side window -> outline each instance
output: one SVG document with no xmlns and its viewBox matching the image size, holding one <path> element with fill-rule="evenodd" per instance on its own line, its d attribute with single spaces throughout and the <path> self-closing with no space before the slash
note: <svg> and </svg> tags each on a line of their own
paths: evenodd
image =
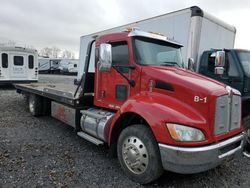
<svg viewBox="0 0 250 188">
<path fill-rule="evenodd" d="M 230 53 L 226 53 L 225 66 L 225 68 L 224 75 L 232 77 L 238 77 L 239 75 L 239 73 L 233 59 L 232 55 Z M 208 60 L 207 71 L 210 75 L 213 74 L 214 74 L 215 64 L 215 57 L 211 57 L 211 53 L 209 54 L 208 55 Z"/>
<path fill-rule="evenodd" d="M 200 64 L 199 71 L 200 73 L 205 75 L 208 76 L 213 76 L 214 74 L 215 65 L 214 61 L 215 63 L 215 58 L 210 56 L 212 55 L 211 54 L 213 53 L 209 52 L 204 52 L 202 55 L 200 62 L 201 62 Z"/>
<path fill-rule="evenodd" d="M 28 58 L 28 65 L 29 69 L 33 69 L 34 67 L 34 56 L 33 55 L 29 55 Z"/>
<path fill-rule="evenodd" d="M 23 56 L 14 56 L 14 65 L 17 66 L 23 66 L 24 64 L 24 60 Z"/>
<path fill-rule="evenodd" d="M 208 61 L 207 70 L 210 74 L 214 74 L 215 68 L 215 57 L 211 57 L 211 54 L 213 53 L 209 53 L 208 56 Z"/>
<path fill-rule="evenodd" d="M 228 76 L 233 77 L 239 77 L 239 73 L 235 64 L 235 61 L 234 61 L 232 56 L 229 52 L 226 59 L 226 62 L 227 70 L 226 70 L 228 74 Z"/>
<path fill-rule="evenodd" d="M 129 65 L 128 52 L 128 46 L 126 42 L 117 42 L 119 43 L 114 43 L 110 44 L 112 45 L 112 65 L 124 66 Z M 118 68 L 121 72 L 126 73 L 130 70 L 129 69 L 124 67 L 118 67 Z"/>
<path fill-rule="evenodd" d="M 3 52 L 1 56 L 2 60 L 2 67 L 4 68 L 8 68 L 8 54 L 4 53 Z"/>
</svg>

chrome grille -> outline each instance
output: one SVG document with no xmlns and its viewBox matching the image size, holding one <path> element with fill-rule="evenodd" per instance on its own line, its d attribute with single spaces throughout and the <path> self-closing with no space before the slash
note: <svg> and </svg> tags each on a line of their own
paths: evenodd
<svg viewBox="0 0 250 188">
<path fill-rule="evenodd" d="M 215 119 L 215 123 L 214 134 L 217 135 L 228 132 L 232 130 L 236 129 L 240 127 L 241 119 L 241 97 L 236 95 L 228 96 L 227 94 L 226 96 L 222 96 L 217 98 L 216 102 Z"/>
</svg>

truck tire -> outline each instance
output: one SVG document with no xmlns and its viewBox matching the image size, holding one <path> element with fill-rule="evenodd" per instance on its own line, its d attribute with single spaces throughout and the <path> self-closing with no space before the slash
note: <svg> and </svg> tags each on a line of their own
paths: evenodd
<svg viewBox="0 0 250 188">
<path fill-rule="evenodd" d="M 29 104 L 29 96 L 27 94 L 23 94 L 24 99 L 26 104 Z"/>
<path fill-rule="evenodd" d="M 246 147 L 247 151 L 249 151 L 250 153 L 250 115 L 248 116 L 247 116 L 243 118 L 243 122 L 244 132 L 246 133 L 247 137 L 247 142 Z"/>
<path fill-rule="evenodd" d="M 160 155 L 159 149 L 156 141 L 150 129 L 144 125 L 139 124 L 135 125 L 132 125 L 124 129 L 121 133 L 118 139 L 117 149 L 117 153 L 119 161 L 121 166 L 124 171 L 132 180 L 141 184 L 146 184 L 151 182 L 157 179 L 162 175 L 163 171 Z"/>
<path fill-rule="evenodd" d="M 46 98 L 42 98 L 42 104 L 43 108 L 42 111 L 42 115 L 47 116 L 51 114 L 51 100 L 50 100 Z"/>
<path fill-rule="evenodd" d="M 37 95 L 33 95 L 33 94 L 29 96 L 29 109 L 30 113 L 34 116 L 38 116 L 42 115 L 43 106 L 42 103 L 42 97 L 41 97 Z"/>
</svg>

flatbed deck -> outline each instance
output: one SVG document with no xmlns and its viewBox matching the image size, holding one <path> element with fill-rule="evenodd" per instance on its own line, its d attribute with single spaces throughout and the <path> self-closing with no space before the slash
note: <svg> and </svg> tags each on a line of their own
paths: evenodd
<svg viewBox="0 0 250 188">
<path fill-rule="evenodd" d="M 17 90 L 17 92 L 24 93 L 29 93 L 38 95 L 46 97 L 56 101 L 65 103 L 74 106 L 78 106 L 83 100 L 82 98 L 89 98 L 94 96 L 94 94 L 92 93 L 86 93 L 85 92 L 84 97 L 80 97 L 81 88 L 80 87 L 75 96 L 74 95 L 76 91 L 77 87 L 77 85 L 71 84 L 61 84 L 55 83 L 57 84 L 49 83 L 33 83 L 29 84 L 16 84 L 15 86 Z"/>
</svg>

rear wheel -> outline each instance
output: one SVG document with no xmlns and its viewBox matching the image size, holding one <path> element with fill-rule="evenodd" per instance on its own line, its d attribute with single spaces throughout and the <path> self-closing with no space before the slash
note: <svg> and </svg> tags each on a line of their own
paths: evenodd
<svg viewBox="0 0 250 188">
<path fill-rule="evenodd" d="M 30 113 L 34 116 L 38 116 L 42 115 L 43 106 L 42 105 L 42 97 L 41 97 L 37 95 L 33 95 L 33 94 L 29 96 L 29 109 Z"/>
<path fill-rule="evenodd" d="M 118 158 L 122 168 L 125 172 L 132 180 L 141 184 L 146 184 L 151 182 L 155 180 L 160 177 L 163 172 L 161 161 L 160 154 L 157 143 L 150 129 L 144 125 L 131 125 L 123 130 L 120 135 L 118 140 L 117 149 Z"/>
<path fill-rule="evenodd" d="M 244 131 L 247 136 L 247 143 L 246 147 L 247 151 L 249 151 L 250 153 L 250 116 L 246 116 L 245 118 L 244 116 L 243 123 Z"/>
<path fill-rule="evenodd" d="M 46 98 L 42 98 L 43 109 L 42 110 L 42 115 L 45 115 L 46 116 L 51 114 L 51 100 L 50 100 Z"/>
</svg>

